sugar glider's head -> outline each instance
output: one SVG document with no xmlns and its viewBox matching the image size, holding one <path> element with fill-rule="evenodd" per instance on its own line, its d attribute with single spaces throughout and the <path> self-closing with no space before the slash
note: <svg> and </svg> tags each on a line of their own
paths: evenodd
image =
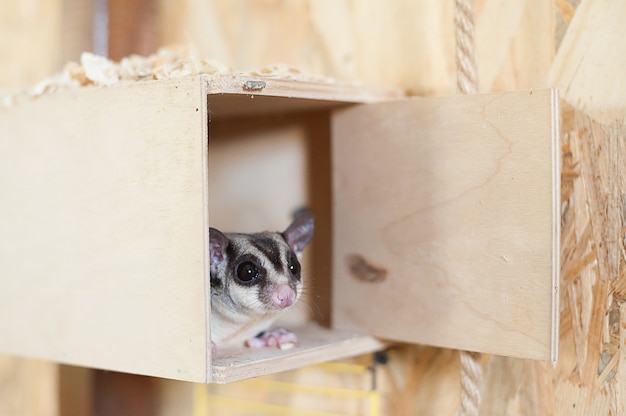
<svg viewBox="0 0 626 416">
<path fill-rule="evenodd" d="M 251 316 L 256 316 L 277 314 L 294 304 L 301 295 L 303 284 L 301 276 L 300 260 L 303 249 L 312 240 L 314 225 L 314 218 L 311 211 L 305 210 L 296 215 L 291 225 L 283 232 L 266 232 L 251 234 L 225 233 L 210 227 L 210 265 L 212 300 L 213 308 L 228 308 L 230 313 L 235 312 Z"/>
</svg>

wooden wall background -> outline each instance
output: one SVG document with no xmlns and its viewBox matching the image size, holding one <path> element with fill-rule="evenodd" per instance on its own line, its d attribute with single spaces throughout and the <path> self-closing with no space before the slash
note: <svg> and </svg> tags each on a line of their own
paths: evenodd
<svg viewBox="0 0 626 416">
<path fill-rule="evenodd" d="M 626 3 L 609 0 L 476 0 L 476 42 L 481 92 L 558 86 L 564 102 L 562 129 L 563 168 L 562 179 L 562 262 L 560 359 L 554 364 L 486 356 L 481 415 L 626 415 L 626 307 L 625 237 L 626 225 L 626 143 L 623 120 L 626 115 L 626 84 L 623 79 L 626 62 Z M 197 46 L 198 54 L 213 57 L 237 69 L 250 69 L 281 61 L 306 71 L 368 84 L 398 86 L 420 95 L 455 94 L 453 1 L 432 0 L 244 0 L 236 2 L 225 0 L 109 0 L 109 55 L 115 59 L 130 53 L 152 53 L 160 46 L 182 41 Z M 62 63 L 93 47 L 94 10 L 102 6 L 100 0 L 6 0 L 0 3 L 0 88 L 27 87 L 62 67 Z M 436 414 L 455 415 L 459 400 L 458 352 L 427 347 L 404 347 L 394 351 L 382 384 L 384 415 Z M 89 384 L 95 381 L 83 370 L 30 360 L 0 357 L 0 415 L 50 415 L 89 414 Z"/>
</svg>

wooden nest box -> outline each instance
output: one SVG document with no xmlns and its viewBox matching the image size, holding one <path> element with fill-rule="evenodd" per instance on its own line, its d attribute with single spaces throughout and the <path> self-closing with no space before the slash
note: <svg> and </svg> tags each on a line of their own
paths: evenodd
<svg viewBox="0 0 626 416">
<path fill-rule="evenodd" d="M 534 359 L 555 360 L 558 335 L 558 252 L 559 231 L 558 100 L 553 89 L 443 98 L 409 98 L 393 92 L 330 84 L 236 76 L 198 76 L 171 80 L 122 83 L 103 88 L 90 87 L 64 91 L 21 102 L 0 111 L 0 351 L 72 364 L 198 382 L 226 382 L 379 349 L 388 341 L 419 343 Z M 325 275 L 332 288 L 330 327 L 306 322 L 296 329 L 301 344 L 290 350 L 227 350 L 212 354 L 210 342 L 210 304 L 208 227 L 214 224 L 212 212 L 255 210 L 228 200 L 228 186 L 219 183 L 219 159 L 210 164 L 212 145 L 245 130 L 247 137 L 266 136 L 287 124 L 304 134 L 308 150 L 320 147 L 330 162 L 325 164 L 308 157 L 307 199 L 323 192 L 331 198 L 313 205 L 328 213 L 317 214 L 323 227 L 314 240 L 313 251 L 328 251 L 332 269 L 311 262 L 303 275 Z M 266 195 L 280 195 L 280 179 L 261 184 Z"/>
</svg>

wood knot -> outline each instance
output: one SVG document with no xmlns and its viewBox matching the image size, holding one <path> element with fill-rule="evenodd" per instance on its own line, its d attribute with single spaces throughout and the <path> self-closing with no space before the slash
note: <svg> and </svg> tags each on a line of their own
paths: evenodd
<svg viewBox="0 0 626 416">
<path fill-rule="evenodd" d="M 370 283 L 379 283 L 386 280 L 388 272 L 385 268 L 379 266 L 373 265 L 362 256 L 357 254 L 346 255 L 346 262 L 351 275 L 357 280 Z"/>
</svg>

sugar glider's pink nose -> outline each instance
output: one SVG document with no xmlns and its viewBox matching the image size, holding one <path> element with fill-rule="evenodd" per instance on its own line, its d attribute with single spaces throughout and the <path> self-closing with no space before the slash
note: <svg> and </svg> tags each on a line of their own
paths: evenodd
<svg viewBox="0 0 626 416">
<path fill-rule="evenodd" d="M 276 306 L 282 309 L 286 308 L 290 306 L 294 303 L 296 294 L 292 288 L 287 285 L 281 285 L 276 287 L 272 294 L 272 300 Z"/>
</svg>

